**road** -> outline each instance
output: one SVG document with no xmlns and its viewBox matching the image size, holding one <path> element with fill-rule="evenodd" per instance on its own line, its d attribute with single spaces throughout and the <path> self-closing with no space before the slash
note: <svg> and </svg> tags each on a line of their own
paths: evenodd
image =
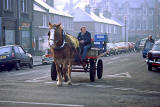
<svg viewBox="0 0 160 107">
<path fill-rule="evenodd" d="M 123 54 L 115 56 L 107 57 L 103 57 L 104 67 L 103 79 L 99 80 L 97 78 L 95 82 L 89 82 L 89 73 L 72 73 L 72 78 L 73 86 L 68 86 L 65 82 L 62 87 L 56 87 L 56 81 L 51 81 L 50 74 L 50 69 L 51 65 L 46 65 L 34 67 L 33 69 L 25 68 L 19 71 L 14 70 L 10 72 L 5 71 L 0 73 L 0 107 L 160 107 L 160 70 L 158 69 L 154 71 L 148 71 L 145 61 L 141 56 L 141 54 L 137 53 L 131 53 L 127 54 Z"/>
</svg>

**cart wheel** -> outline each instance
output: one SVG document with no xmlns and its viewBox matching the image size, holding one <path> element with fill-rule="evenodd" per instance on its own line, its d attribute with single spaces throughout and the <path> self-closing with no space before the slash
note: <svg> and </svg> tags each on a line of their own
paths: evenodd
<svg viewBox="0 0 160 107">
<path fill-rule="evenodd" d="M 95 59 L 90 59 L 90 81 L 92 82 L 96 81 L 95 80 L 96 66 L 94 60 Z"/>
<path fill-rule="evenodd" d="M 54 62 L 53 62 L 51 66 L 51 78 L 52 80 L 56 80 L 57 79 L 57 75 L 56 66 Z"/>
<path fill-rule="evenodd" d="M 97 75 L 98 79 L 101 79 L 102 78 L 103 70 L 103 63 L 102 59 L 99 59 L 97 65 Z"/>
</svg>

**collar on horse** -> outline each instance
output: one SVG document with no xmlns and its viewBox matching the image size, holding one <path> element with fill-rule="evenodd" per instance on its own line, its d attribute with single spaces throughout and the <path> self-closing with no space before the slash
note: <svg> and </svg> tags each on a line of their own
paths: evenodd
<svg viewBox="0 0 160 107">
<path fill-rule="evenodd" d="M 63 44 L 62 45 L 58 47 L 55 47 L 52 49 L 56 50 L 60 50 L 64 48 L 66 44 L 66 33 L 63 31 L 62 30 L 63 34 L 62 32 L 63 40 Z"/>
</svg>

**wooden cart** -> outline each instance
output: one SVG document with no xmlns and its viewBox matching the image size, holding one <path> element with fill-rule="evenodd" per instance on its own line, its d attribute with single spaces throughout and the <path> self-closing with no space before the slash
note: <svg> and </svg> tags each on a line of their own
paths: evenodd
<svg viewBox="0 0 160 107">
<path fill-rule="evenodd" d="M 86 60 L 87 59 L 85 62 L 78 63 L 80 62 L 75 62 L 72 67 L 72 72 L 89 72 L 90 74 L 90 81 L 93 82 L 95 81 L 96 75 L 97 74 L 98 79 L 101 79 L 102 78 L 103 70 L 103 63 L 102 59 L 99 58 L 104 55 L 102 54 L 99 55 L 99 51 L 101 51 L 97 48 L 92 48 L 88 51 L 87 56 Z M 51 78 L 52 80 L 56 80 L 57 79 L 57 75 L 55 63 L 53 61 L 51 68 Z"/>
</svg>

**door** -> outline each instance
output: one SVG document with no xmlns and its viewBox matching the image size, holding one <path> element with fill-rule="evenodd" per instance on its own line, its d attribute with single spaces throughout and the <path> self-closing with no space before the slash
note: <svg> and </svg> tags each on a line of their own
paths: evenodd
<svg viewBox="0 0 160 107">
<path fill-rule="evenodd" d="M 18 47 L 20 53 L 22 58 L 21 57 L 22 63 L 27 63 L 27 59 L 25 53 L 25 51 L 20 47 Z"/>
<path fill-rule="evenodd" d="M 22 62 L 24 62 L 20 60 L 22 60 L 22 57 L 24 56 L 21 55 L 19 50 L 17 46 L 14 46 L 14 50 L 16 59 L 21 61 L 21 62 Z"/>
</svg>

